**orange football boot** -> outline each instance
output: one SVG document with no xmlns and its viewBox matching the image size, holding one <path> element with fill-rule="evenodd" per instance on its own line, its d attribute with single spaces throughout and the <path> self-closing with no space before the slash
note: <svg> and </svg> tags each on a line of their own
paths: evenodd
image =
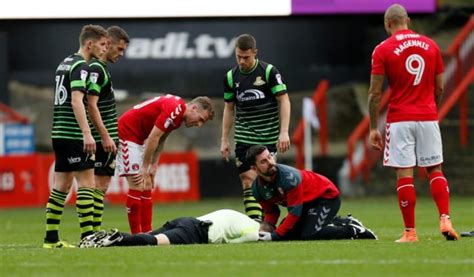
<svg viewBox="0 0 474 277">
<path fill-rule="evenodd" d="M 405 230 L 401 238 L 395 241 L 395 242 L 400 243 L 407 243 L 418 242 L 418 237 L 416 233 L 415 229 L 408 229 L 410 230 Z"/>
<path fill-rule="evenodd" d="M 445 236 L 446 240 L 459 240 L 459 236 L 452 226 L 452 224 L 449 215 L 442 214 L 440 218 L 440 232 Z"/>
</svg>

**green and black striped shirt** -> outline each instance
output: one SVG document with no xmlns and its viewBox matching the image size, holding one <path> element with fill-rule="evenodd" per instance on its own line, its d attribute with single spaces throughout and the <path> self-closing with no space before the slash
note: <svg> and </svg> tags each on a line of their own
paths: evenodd
<svg viewBox="0 0 474 277">
<path fill-rule="evenodd" d="M 83 57 L 80 54 L 76 53 L 69 56 L 62 61 L 56 69 L 55 82 L 55 90 L 53 116 L 52 139 L 64 139 L 83 140 L 83 135 L 73 111 L 71 103 L 72 98 L 71 93 L 74 91 L 79 91 L 86 94 L 86 82 L 88 77 L 89 67 Z"/>
<path fill-rule="evenodd" d="M 224 79 L 224 100 L 227 102 L 235 102 L 235 135 L 234 140 L 238 143 L 254 145 L 257 144 L 274 144 L 278 141 L 280 123 L 278 103 L 275 96 L 287 93 L 285 84 L 277 68 L 272 65 L 262 61 L 257 60 L 256 64 L 252 70 L 248 72 L 241 72 L 238 66 L 228 71 Z"/>
<path fill-rule="evenodd" d="M 118 132 L 117 113 L 115 97 L 110 74 L 105 63 L 99 60 L 93 60 L 89 65 L 89 70 L 88 89 L 88 93 L 99 97 L 97 104 L 103 123 L 109 134 L 113 140 L 118 140 Z M 90 119 L 89 120 L 89 124 L 94 138 L 98 143 L 101 139 L 100 135 L 95 128 Z"/>
</svg>

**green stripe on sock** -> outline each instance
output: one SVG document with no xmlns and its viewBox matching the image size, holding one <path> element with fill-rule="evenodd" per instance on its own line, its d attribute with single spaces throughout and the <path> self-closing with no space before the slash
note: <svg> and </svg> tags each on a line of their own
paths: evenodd
<svg viewBox="0 0 474 277">
<path fill-rule="evenodd" d="M 252 219 L 261 221 L 263 217 L 263 211 L 260 205 L 253 196 L 251 188 L 247 188 L 249 189 L 244 189 L 243 196 L 243 200 L 245 209 L 245 213 Z"/>
<path fill-rule="evenodd" d="M 46 232 L 45 238 L 45 242 L 55 242 L 59 240 L 59 236 L 58 232 L 64 208 L 64 203 L 66 199 L 67 194 L 53 189 L 50 194 L 50 196 L 46 205 L 46 224 L 45 228 Z"/>
<path fill-rule="evenodd" d="M 100 231 L 103 217 L 104 203 L 104 197 L 105 193 L 101 190 L 99 189 L 95 189 L 94 192 L 94 204 L 93 225 L 93 229 L 96 233 L 96 231 Z"/>
<path fill-rule="evenodd" d="M 81 238 L 93 233 L 93 221 L 94 203 L 94 199 L 93 195 L 94 195 L 93 189 L 87 188 L 79 188 L 78 190 L 76 204 L 76 209 L 80 225 L 81 233 Z"/>
</svg>

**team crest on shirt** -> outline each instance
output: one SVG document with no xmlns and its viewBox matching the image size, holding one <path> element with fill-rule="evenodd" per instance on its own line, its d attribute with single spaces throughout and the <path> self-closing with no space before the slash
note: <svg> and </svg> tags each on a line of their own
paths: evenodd
<svg viewBox="0 0 474 277">
<path fill-rule="evenodd" d="M 95 84 L 97 83 L 98 77 L 98 73 L 94 72 L 93 71 L 90 75 L 90 81 Z"/>
<path fill-rule="evenodd" d="M 262 77 L 261 76 L 257 76 L 257 77 L 254 83 L 253 84 L 253 85 L 258 86 L 264 85 L 266 82 L 262 80 Z"/>
<path fill-rule="evenodd" d="M 136 164 L 132 164 L 132 170 L 136 171 L 139 170 L 140 166 L 139 164 L 135 163 Z"/>
<path fill-rule="evenodd" d="M 80 75 L 81 80 L 86 81 L 88 75 L 88 71 L 84 70 L 81 70 Z"/>
</svg>

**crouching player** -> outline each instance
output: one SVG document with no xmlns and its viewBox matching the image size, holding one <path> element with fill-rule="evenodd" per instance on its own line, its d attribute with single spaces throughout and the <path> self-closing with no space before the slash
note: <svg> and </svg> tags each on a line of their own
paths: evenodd
<svg viewBox="0 0 474 277">
<path fill-rule="evenodd" d="M 252 191 L 255 198 L 263 208 L 265 221 L 276 226 L 280 213 L 279 204 L 288 208 L 288 214 L 279 226 L 273 232 L 260 232 L 260 240 L 286 240 L 290 239 L 303 240 L 357 239 L 377 239 L 376 235 L 364 226 L 354 217 L 342 218 L 336 216 L 340 206 L 339 191 L 335 185 L 327 178 L 311 171 L 301 170 L 288 166 L 276 163 L 273 156 L 264 145 L 254 145 L 248 149 L 246 159 L 258 176 L 252 184 Z"/>
</svg>

